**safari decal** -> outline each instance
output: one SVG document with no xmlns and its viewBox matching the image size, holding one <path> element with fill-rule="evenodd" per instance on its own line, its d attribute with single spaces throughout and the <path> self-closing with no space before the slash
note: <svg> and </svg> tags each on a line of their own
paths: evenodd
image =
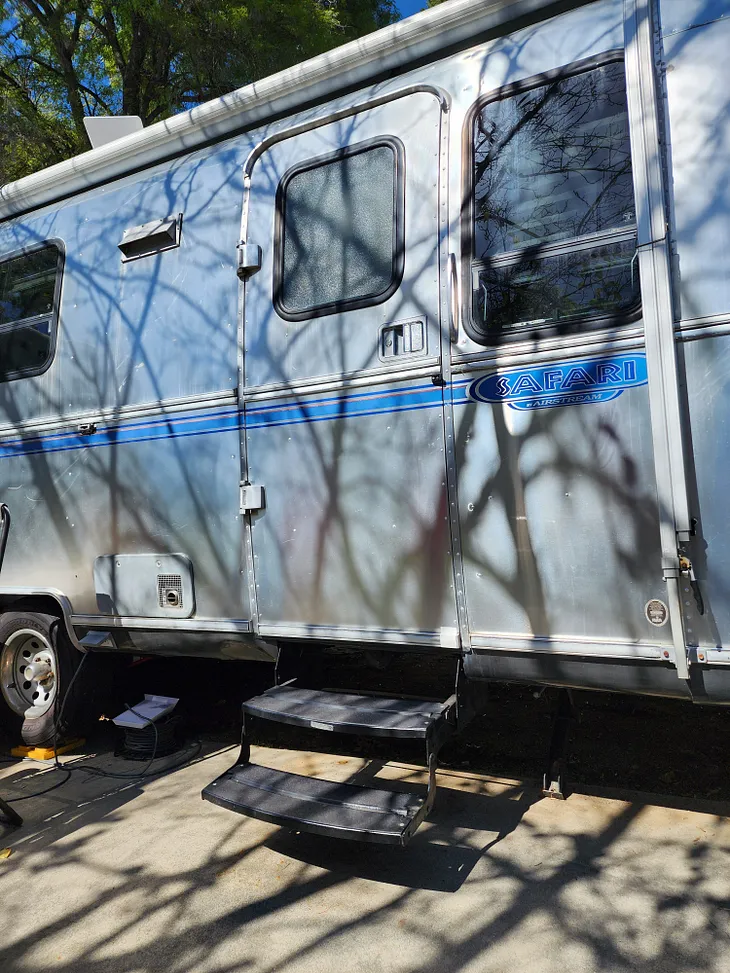
<svg viewBox="0 0 730 973">
<path fill-rule="evenodd" d="M 628 354 L 559 363 L 552 363 L 532 368 L 516 368 L 490 373 L 474 381 L 468 386 L 468 399 L 485 403 L 507 402 L 510 407 L 521 411 L 604 402 L 617 398 L 626 390 L 648 384 L 646 356 L 641 354 Z"/>
</svg>

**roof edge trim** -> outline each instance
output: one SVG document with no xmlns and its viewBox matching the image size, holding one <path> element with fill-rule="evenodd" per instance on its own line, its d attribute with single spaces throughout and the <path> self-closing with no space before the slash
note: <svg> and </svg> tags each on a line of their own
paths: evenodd
<svg viewBox="0 0 730 973">
<path fill-rule="evenodd" d="M 552 7 L 581 6 L 586 0 L 454 0 L 420 13 L 288 69 L 133 134 L 0 187 L 0 222 L 181 154 L 192 151 L 283 114 L 292 113 L 310 103 L 330 99 L 340 90 L 356 87 L 385 72 L 404 69 L 408 64 L 436 55 L 441 50 L 464 44 L 472 37 Z"/>
</svg>

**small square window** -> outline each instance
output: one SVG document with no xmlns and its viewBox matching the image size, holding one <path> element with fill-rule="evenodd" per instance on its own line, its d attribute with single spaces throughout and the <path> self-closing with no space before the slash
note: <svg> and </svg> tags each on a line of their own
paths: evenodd
<svg viewBox="0 0 730 973">
<path fill-rule="evenodd" d="M 277 193 L 277 248 L 274 293 L 275 307 L 280 316 L 289 320 L 301 320 L 380 303 L 388 299 L 398 288 L 403 273 L 404 148 L 398 140 L 389 138 L 353 146 L 326 157 L 296 167 L 284 176 Z"/>
</svg>

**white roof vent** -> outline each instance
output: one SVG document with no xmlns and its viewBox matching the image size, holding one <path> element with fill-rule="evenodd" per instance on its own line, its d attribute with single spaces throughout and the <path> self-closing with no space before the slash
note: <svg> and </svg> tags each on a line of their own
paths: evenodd
<svg viewBox="0 0 730 973">
<path fill-rule="evenodd" d="M 91 144 L 94 149 L 144 129 L 140 116 L 86 116 L 84 120 L 84 125 Z"/>
</svg>

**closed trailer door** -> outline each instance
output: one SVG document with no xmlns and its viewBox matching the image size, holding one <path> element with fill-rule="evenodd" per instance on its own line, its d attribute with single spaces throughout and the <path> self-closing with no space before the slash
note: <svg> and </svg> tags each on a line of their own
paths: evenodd
<svg viewBox="0 0 730 973">
<path fill-rule="evenodd" d="M 245 284 L 244 339 L 245 438 L 248 482 L 264 488 L 264 506 L 249 513 L 249 532 L 259 629 L 262 634 L 315 636 L 388 642 L 409 641 L 427 645 L 455 644 L 456 628 L 446 496 L 439 289 L 442 224 L 439 187 L 444 118 L 442 98 L 431 90 L 408 93 L 282 133 L 252 161 L 245 217 L 247 259 L 257 263 L 255 247 L 261 247 L 261 266 Z"/>
<path fill-rule="evenodd" d="M 657 441 L 666 442 L 668 408 L 661 389 L 658 324 L 671 335 L 671 306 L 661 306 L 669 281 L 658 274 L 661 256 L 637 213 L 646 208 L 644 162 L 635 149 L 647 135 L 626 79 L 629 55 L 617 50 L 487 93 L 474 105 L 464 130 L 467 149 L 463 235 L 464 330 L 454 353 L 453 405 L 456 424 L 458 495 L 467 632 L 473 649 L 503 659 L 533 657 L 532 664 L 515 663 L 515 672 L 560 681 L 566 659 L 591 657 L 669 665 L 674 658 L 671 598 L 663 573 L 663 541 L 677 564 L 677 542 L 665 454 L 656 455 Z M 626 677 L 625 688 L 651 689 L 640 665 Z"/>
</svg>

